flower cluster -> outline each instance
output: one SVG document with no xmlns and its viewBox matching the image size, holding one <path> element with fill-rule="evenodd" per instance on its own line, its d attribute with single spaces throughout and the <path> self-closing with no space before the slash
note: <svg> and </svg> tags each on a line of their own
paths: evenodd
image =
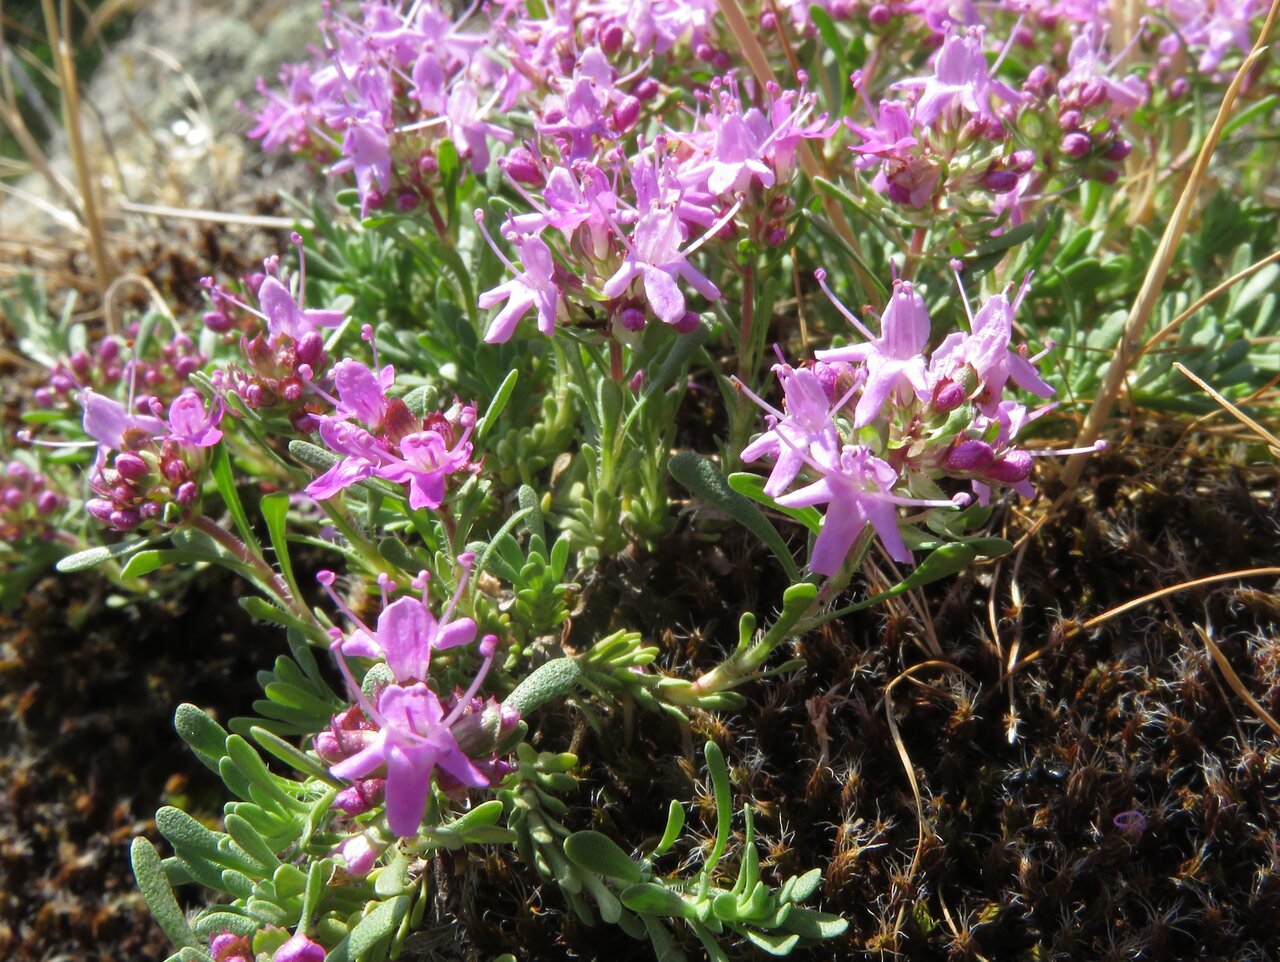
<svg viewBox="0 0 1280 962">
<path fill-rule="evenodd" d="M 931 324 L 924 300 L 910 281 L 896 280 L 875 334 L 827 292 L 864 340 L 853 345 L 818 351 L 814 360 L 797 369 L 784 362 L 774 366 L 786 398 L 781 411 L 753 397 L 767 412 L 768 429 L 741 452 L 746 462 L 770 457 L 774 464 L 763 491 L 784 507 L 829 506 L 809 564 L 813 572 L 836 575 L 859 537 L 869 525 L 894 561 L 910 562 L 911 555 L 902 533 L 898 508 L 946 509 L 989 500 L 993 487 L 1008 487 L 1027 497 L 1033 494 L 1029 479 L 1035 453 L 1020 445 L 1021 431 L 1052 405 L 1032 409 L 1006 394 L 1011 385 L 1043 399 L 1054 393 L 1035 371 L 1039 357 L 1028 357 L 1026 347 L 1012 345 L 1012 322 L 1027 284 L 1010 300 L 1008 289 L 991 296 L 969 318 L 969 331 L 950 333 L 933 352 L 926 351 Z M 959 482 L 971 490 L 945 497 Z M 798 478 L 808 483 L 789 491 Z"/>
<path fill-rule="evenodd" d="M 275 255 L 264 260 L 264 272 L 245 279 L 259 306 L 257 310 L 235 296 L 225 287 L 206 277 L 203 282 L 212 302 L 212 309 L 204 315 L 205 324 L 219 333 L 239 333 L 239 344 L 243 365 L 215 372 L 215 383 L 222 389 L 235 394 L 251 409 L 281 409 L 300 427 L 307 423 L 311 381 L 326 377 L 328 361 L 323 332 L 340 326 L 346 318 L 342 311 L 304 307 L 306 276 L 301 236 L 294 232 L 290 239 L 298 251 L 300 270 L 295 276 L 285 275 Z"/>
<path fill-rule="evenodd" d="M 190 375 L 205 365 L 208 359 L 188 334 L 178 329 L 167 342 L 152 337 L 148 339 L 145 351 L 140 357 L 133 349 L 141 332 L 141 324 L 135 320 L 127 327 L 124 337 L 106 335 L 54 364 L 49 370 L 47 383 L 36 389 L 33 396 L 37 405 L 44 407 L 71 405 L 77 392 L 87 388 L 106 393 L 122 384 L 131 384 L 161 398 L 172 398 L 186 387 Z"/>
<path fill-rule="evenodd" d="M 991 62 L 988 58 L 985 27 L 948 20 L 939 25 L 940 44 L 929 76 L 904 78 L 890 85 L 887 98 L 872 106 L 864 76 L 857 72 L 852 79 L 873 121 L 869 125 L 845 121 L 857 140 L 851 147 L 858 167 L 872 172 L 873 186 L 899 207 L 931 216 L 938 207 L 985 203 L 993 213 L 1010 212 L 1015 222 L 1026 216 L 1026 204 L 1045 189 L 1054 174 L 1067 174 L 1067 185 L 1082 177 L 1112 182 L 1120 173 L 1116 165 L 1133 149 L 1120 133 L 1120 123 L 1147 100 L 1148 91 L 1136 75 L 1117 76 L 1114 61 L 1106 60 L 1105 31 L 1092 22 L 1076 33 L 1065 64 L 1038 63 L 1016 88 L 1001 78 L 999 71 L 1019 33 L 1014 33 Z"/>
<path fill-rule="evenodd" d="M 12 460 L 0 466 L 0 539 L 9 544 L 15 544 L 33 536 L 45 538 L 53 535 L 48 523 L 52 515 L 66 505 L 66 496 L 51 488 L 45 475 L 19 460 Z"/>
<path fill-rule="evenodd" d="M 89 515 L 117 530 L 130 530 L 146 522 L 174 523 L 187 516 L 200 499 L 200 478 L 208 463 L 208 450 L 223 437 L 218 425 L 224 411 L 220 400 L 208 406 L 198 393 L 181 393 L 166 410 L 155 396 L 137 401 L 136 413 L 108 397 L 85 388 L 77 398 L 83 410 L 83 429 L 99 446 L 89 479 L 93 497 L 85 504 Z"/>
<path fill-rule="evenodd" d="M 358 361 L 345 357 L 333 367 L 334 398 L 313 384 L 312 390 L 324 396 L 334 407 L 334 413 L 315 415 L 319 438 L 328 449 L 341 457 L 331 468 L 308 485 L 305 492 L 322 501 L 361 481 L 376 478 L 406 486 L 410 507 L 438 509 L 444 501 L 450 476 L 479 471 L 479 465 L 472 461 L 470 437 L 476 422 L 476 407 L 457 401 L 447 410 L 429 412 L 423 417 L 415 416 L 403 399 L 390 397 L 387 392 L 394 383 L 394 369 L 389 365 L 376 371 Z M 372 330 L 366 328 L 366 336 L 372 342 Z"/>
<path fill-rule="evenodd" d="M 318 578 L 355 626 L 348 634 L 332 629 L 333 646 L 357 704 L 334 718 L 330 728 L 317 737 L 316 749 L 334 775 L 353 784 L 335 798 L 335 807 L 354 817 L 381 803 L 385 806 L 387 826 L 396 837 L 411 837 L 417 833 L 433 782 L 443 793 L 456 794 L 497 784 L 510 768 L 493 751 L 519 721 L 518 713 L 478 694 L 498 649 L 498 637 L 486 634 L 477 647 L 483 662 L 466 691 L 456 690 L 444 698 L 430 686 L 432 654 L 472 644 L 478 631 L 472 618 L 454 616 L 474 558 L 466 553 L 459 558 L 462 573 L 455 593 L 437 621 L 429 607 L 426 572 L 414 582 L 422 594 L 386 601 L 396 586 L 383 578 L 384 606 L 373 629 L 360 620 L 333 591 L 334 574 L 323 571 Z M 383 662 L 394 680 L 384 681 L 368 696 L 350 673 L 347 659 L 355 657 Z M 364 833 L 349 838 L 341 851 L 351 872 L 367 871 L 378 851 L 376 841 Z"/>
</svg>

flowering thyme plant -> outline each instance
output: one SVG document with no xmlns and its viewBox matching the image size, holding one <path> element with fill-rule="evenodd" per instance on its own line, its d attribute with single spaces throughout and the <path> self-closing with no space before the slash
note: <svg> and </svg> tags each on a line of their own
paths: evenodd
<svg viewBox="0 0 1280 962">
<path fill-rule="evenodd" d="M 616 925 L 664 959 L 729 957 L 747 943 L 774 955 L 841 939 L 847 920 L 800 904 L 820 893 L 822 867 L 791 864 L 780 844 L 762 861 L 756 832 L 771 806 L 746 802 L 733 846 L 734 784 L 717 738 L 706 744 L 705 839 L 683 835 L 686 807 L 672 800 L 659 839 L 625 838 L 604 811 L 640 770 L 638 725 L 715 733 L 718 715 L 743 709 L 747 684 L 805 668 L 802 656 L 773 666 L 773 653 L 832 622 L 1010 550 L 991 522 L 1040 492 L 1037 458 L 1102 450 L 1066 421 L 1121 332 L 1078 320 L 1138 286 L 1147 231 L 1127 225 L 1133 248 L 1101 264 L 1100 237 L 1122 227 L 1125 180 L 1160 156 L 1190 89 L 1216 89 L 1243 52 L 1256 5 L 1170 3 L 1141 22 L 1104 28 L 1106 3 L 768 2 L 497 2 L 464 10 L 430 0 L 323 6 L 320 45 L 260 88 L 250 137 L 339 181 L 337 204 L 317 200 L 280 255 L 243 278 L 206 278 L 203 316 L 133 320 L 118 333 L 28 335 L 26 349 L 48 372 L 28 418 L 31 447 L 0 468 L 0 529 L 8 540 L 49 543 L 67 571 L 99 566 L 122 590 L 145 592 L 218 565 L 252 585 L 243 607 L 283 636 L 251 716 L 220 722 L 192 704 L 177 709 L 176 730 L 230 790 L 220 831 L 172 805 L 156 815 L 169 855 L 140 838 L 131 853 L 141 891 L 183 961 L 363 962 L 396 957 L 428 922 L 447 851 L 459 872 L 479 872 L 467 855 L 498 846 L 557 911 Z M 738 554 L 763 572 L 724 655 L 679 645 L 650 618 L 661 595 L 683 598 L 696 568 L 731 570 Z M 1272 344 L 1240 309 L 1214 335 L 1256 358 Z M 217 896 L 189 917 L 171 888 L 192 884 Z"/>
</svg>

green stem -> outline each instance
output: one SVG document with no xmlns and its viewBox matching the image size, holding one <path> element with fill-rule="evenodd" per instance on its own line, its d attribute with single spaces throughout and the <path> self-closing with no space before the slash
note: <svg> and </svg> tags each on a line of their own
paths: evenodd
<svg viewBox="0 0 1280 962">
<path fill-rule="evenodd" d="M 246 545 L 231 533 L 203 515 L 196 518 L 192 523 L 195 528 L 208 536 L 237 560 L 250 573 L 254 574 L 260 585 L 279 600 L 288 610 L 304 622 L 311 621 L 310 612 L 295 597 L 282 577 L 263 559 L 248 549 Z"/>
</svg>

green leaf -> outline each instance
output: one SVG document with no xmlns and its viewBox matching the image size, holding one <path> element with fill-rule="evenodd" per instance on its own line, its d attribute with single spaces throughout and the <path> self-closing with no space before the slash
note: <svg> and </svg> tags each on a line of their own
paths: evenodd
<svg viewBox="0 0 1280 962">
<path fill-rule="evenodd" d="M 277 777 L 271 774 L 261 757 L 243 737 L 233 734 L 226 740 L 226 751 L 236 768 L 244 774 L 251 784 L 257 786 L 286 811 L 306 811 L 307 805 L 284 791 L 278 784 Z"/>
<path fill-rule="evenodd" d="M 333 785 L 343 784 L 329 774 L 328 769 L 316 758 L 302 751 L 275 734 L 259 726 L 254 726 L 249 730 L 251 736 L 262 748 L 298 771 Z"/>
<path fill-rule="evenodd" d="M 64 557 L 56 563 L 55 568 L 62 573 L 72 573 L 90 569 L 109 561 L 127 557 L 153 543 L 156 538 L 147 538 L 123 542 L 113 545 L 90 548 Z"/>
<path fill-rule="evenodd" d="M 554 659 L 542 665 L 520 683 L 504 702 L 504 707 L 514 707 L 523 717 L 548 701 L 565 693 L 576 683 L 582 672 L 577 659 L 565 657 Z"/>
<path fill-rule="evenodd" d="M 726 849 L 731 826 L 732 810 L 732 797 L 727 765 L 722 751 L 716 743 L 709 741 L 704 746 L 705 761 L 711 779 L 716 808 L 716 837 L 713 849 L 707 860 L 705 872 L 709 875 Z"/>
<path fill-rule="evenodd" d="M 216 772 L 216 760 L 225 756 L 225 744 L 228 734 L 215 720 L 197 706 L 187 703 L 179 704 L 175 712 L 174 725 L 177 732 L 186 743 L 199 754 L 215 759 Z"/>
<path fill-rule="evenodd" d="M 224 931 L 228 931 L 237 936 L 252 936 L 260 928 L 256 921 L 243 915 L 226 911 L 205 911 L 192 924 L 192 929 L 196 934 L 206 937 L 214 936 Z"/>
<path fill-rule="evenodd" d="M 796 934 L 785 935 L 771 932 L 761 932 L 746 928 L 745 933 L 749 941 L 767 953 L 777 956 L 784 956 L 790 953 L 798 944 L 800 937 Z"/>
<path fill-rule="evenodd" d="M 269 538 L 276 557 L 277 564 L 295 597 L 302 597 L 293 572 L 286 535 L 286 524 L 290 494 L 282 491 L 269 494 L 261 499 L 259 507 L 268 529 Z"/>
<path fill-rule="evenodd" d="M 815 893 L 822 880 L 822 871 L 816 868 L 797 877 L 793 877 L 789 888 L 788 899 L 793 902 L 803 902 Z"/>
<path fill-rule="evenodd" d="M 513 369 L 503 380 L 485 413 L 476 425 L 474 436 L 477 445 L 482 444 L 492 430 L 502 412 L 509 400 L 518 382 L 518 370 Z"/>
<path fill-rule="evenodd" d="M 228 814 L 223 821 L 228 833 L 249 855 L 270 869 L 279 864 L 277 857 L 260 833 L 244 818 L 235 814 Z"/>
<path fill-rule="evenodd" d="M 216 445 L 212 466 L 212 475 L 221 497 L 231 515 L 245 545 L 256 555 L 260 557 L 262 552 L 238 493 L 227 448 L 222 444 Z"/>
<path fill-rule="evenodd" d="M 620 847 L 604 834 L 594 831 L 579 831 L 564 840 L 564 850 L 567 857 L 578 866 L 591 872 L 631 883 L 639 883 L 643 877 L 641 870 Z"/>
<path fill-rule="evenodd" d="M 750 500 L 732 489 L 723 473 L 706 458 L 692 451 L 683 451 L 671 458 L 669 468 L 671 475 L 692 493 L 731 517 L 758 536 L 775 555 L 792 581 L 799 581 L 801 576 L 789 549 L 777 531 Z"/>
<path fill-rule="evenodd" d="M 179 906 L 167 878 L 159 855 L 154 846 L 145 838 L 139 837 L 133 840 L 130 853 L 133 872 L 139 888 L 150 911 L 171 942 L 177 947 L 196 946 L 200 943 L 188 924 L 182 910 Z"/>
<path fill-rule="evenodd" d="M 763 492 L 766 479 L 755 474 L 744 472 L 736 472 L 728 476 L 728 484 L 736 492 L 785 515 L 802 524 L 815 534 L 820 533 L 822 514 L 812 506 L 798 509 L 781 506 L 772 498 Z"/>
<path fill-rule="evenodd" d="M 400 895 L 380 904 L 371 912 L 357 923 L 350 933 L 347 948 L 347 957 L 354 962 L 359 962 L 369 956 L 373 949 L 391 938 L 408 912 L 410 905 L 410 896 Z"/>
<path fill-rule="evenodd" d="M 620 897 L 622 904 L 627 908 L 641 915 L 690 919 L 695 917 L 694 908 L 676 892 L 662 885 L 649 882 L 642 882 L 628 887 L 621 892 Z"/>
<path fill-rule="evenodd" d="M 848 926 L 847 920 L 838 916 L 797 907 L 788 916 L 785 927 L 805 939 L 819 940 L 837 937 L 845 932 Z"/>
<path fill-rule="evenodd" d="M 655 856 L 662 855 L 672 847 L 678 838 L 685 824 L 685 812 L 682 804 L 673 799 L 669 804 L 668 818 L 663 835 L 653 853 Z"/>
<path fill-rule="evenodd" d="M 339 456 L 327 450 L 309 442 L 295 439 L 289 442 L 289 453 L 300 462 L 307 466 L 322 472 L 326 471 L 340 460 Z"/>
</svg>

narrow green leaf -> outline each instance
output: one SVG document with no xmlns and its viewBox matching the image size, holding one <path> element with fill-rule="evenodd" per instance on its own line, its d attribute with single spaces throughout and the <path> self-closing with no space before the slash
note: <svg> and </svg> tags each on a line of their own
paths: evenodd
<svg viewBox="0 0 1280 962">
<path fill-rule="evenodd" d="M 474 434 L 476 445 L 482 444 L 492 430 L 503 410 L 510 399 L 518 381 L 518 370 L 513 369 L 503 380 L 487 410 L 476 426 Z"/>
<path fill-rule="evenodd" d="M 775 555 L 792 581 L 799 581 L 801 576 L 789 549 L 777 531 L 750 500 L 732 489 L 722 472 L 706 458 L 692 451 L 683 451 L 670 459 L 669 468 L 671 475 L 686 488 L 712 506 L 722 511 L 757 535 Z"/>
<path fill-rule="evenodd" d="M 749 941 L 767 953 L 777 956 L 786 956 L 795 948 L 799 941 L 799 936 L 795 934 L 783 934 L 744 929 L 745 933 Z"/>
<path fill-rule="evenodd" d="M 808 899 L 817 889 L 821 882 L 822 876 L 822 869 L 815 868 L 795 878 L 788 893 L 790 901 L 799 903 Z"/>
<path fill-rule="evenodd" d="M 150 911 L 169 939 L 176 947 L 195 946 L 200 943 L 185 919 L 184 913 L 178 904 L 165 873 L 160 857 L 154 846 L 145 838 L 139 837 L 134 839 L 130 852 L 133 871 L 139 888 Z"/>
<path fill-rule="evenodd" d="M 224 444 L 218 444 L 215 449 L 212 465 L 212 475 L 221 497 L 230 513 L 244 543 L 252 552 L 260 557 L 262 552 L 238 493 L 227 448 Z"/>
<path fill-rule="evenodd" d="M 649 882 L 643 882 L 629 886 L 621 892 L 620 897 L 622 904 L 632 911 L 644 916 L 668 917 L 689 919 L 695 917 L 693 907 L 676 892 L 660 884 Z"/>
<path fill-rule="evenodd" d="M 815 534 L 820 532 L 822 515 L 812 506 L 798 509 L 781 506 L 772 498 L 762 491 L 767 479 L 754 474 L 745 472 L 736 472 L 728 476 L 728 484 L 736 492 L 785 515 L 802 524 Z"/>
<path fill-rule="evenodd" d="M 316 758 L 302 751 L 273 733 L 259 726 L 253 726 L 250 730 L 251 737 L 265 750 L 300 772 L 333 785 L 343 784 L 329 774 L 328 769 Z"/>
<path fill-rule="evenodd" d="M 532 487 L 522 484 L 517 491 L 517 499 L 520 509 L 526 512 L 524 516 L 525 525 L 531 536 L 540 539 L 545 544 L 546 536 L 545 524 L 539 497 Z"/>
<path fill-rule="evenodd" d="M 260 862 L 266 871 L 272 871 L 280 863 L 275 854 L 260 833 L 244 818 L 235 814 L 230 814 L 225 817 L 224 823 L 227 831 L 240 847 L 252 857 Z"/>
<path fill-rule="evenodd" d="M 554 659 L 542 665 L 520 683 L 504 702 L 504 707 L 513 707 L 524 717 L 546 702 L 563 694 L 573 686 L 581 675 L 581 669 L 576 659 L 566 657 Z"/>
<path fill-rule="evenodd" d="M 663 854 L 675 844 L 684 826 L 686 815 L 682 804 L 673 799 L 669 804 L 668 818 L 663 835 L 653 853 L 656 857 Z"/>
<path fill-rule="evenodd" d="M 286 525 L 290 494 L 282 491 L 269 494 L 261 499 L 259 507 L 267 527 L 271 545 L 275 553 L 277 564 L 295 597 L 302 596 L 292 568 L 286 534 Z"/>
<path fill-rule="evenodd" d="M 272 775 L 259 755 L 243 737 L 234 734 L 229 736 L 226 742 L 227 753 L 236 768 L 240 770 L 252 784 L 259 788 L 286 810 L 304 811 L 308 808 L 305 803 L 285 792 L 279 785 L 276 776 Z"/>
<path fill-rule="evenodd" d="M 72 573 L 90 569 L 108 561 L 121 559 L 141 550 L 154 542 L 154 538 L 142 539 L 122 542 L 114 545 L 90 548 L 64 557 L 56 563 L 55 569 L 62 573 Z"/>
<path fill-rule="evenodd" d="M 705 870 L 709 876 L 719 859 L 725 852 L 731 827 L 732 809 L 732 797 L 728 771 L 723 753 L 716 743 L 709 741 L 704 746 L 704 757 L 711 780 L 716 807 L 716 838 L 712 852 L 708 858 Z"/>
<path fill-rule="evenodd" d="M 406 895 L 400 895 L 380 904 L 371 912 L 357 923 L 350 933 L 347 949 L 347 955 L 351 962 L 362 962 L 379 944 L 390 939 L 409 910 L 410 898 Z"/>
<path fill-rule="evenodd" d="M 189 746 L 199 753 L 218 760 L 226 755 L 225 744 L 228 734 L 218 723 L 197 706 L 183 702 L 175 711 L 174 723 L 176 731 Z"/>
</svg>

